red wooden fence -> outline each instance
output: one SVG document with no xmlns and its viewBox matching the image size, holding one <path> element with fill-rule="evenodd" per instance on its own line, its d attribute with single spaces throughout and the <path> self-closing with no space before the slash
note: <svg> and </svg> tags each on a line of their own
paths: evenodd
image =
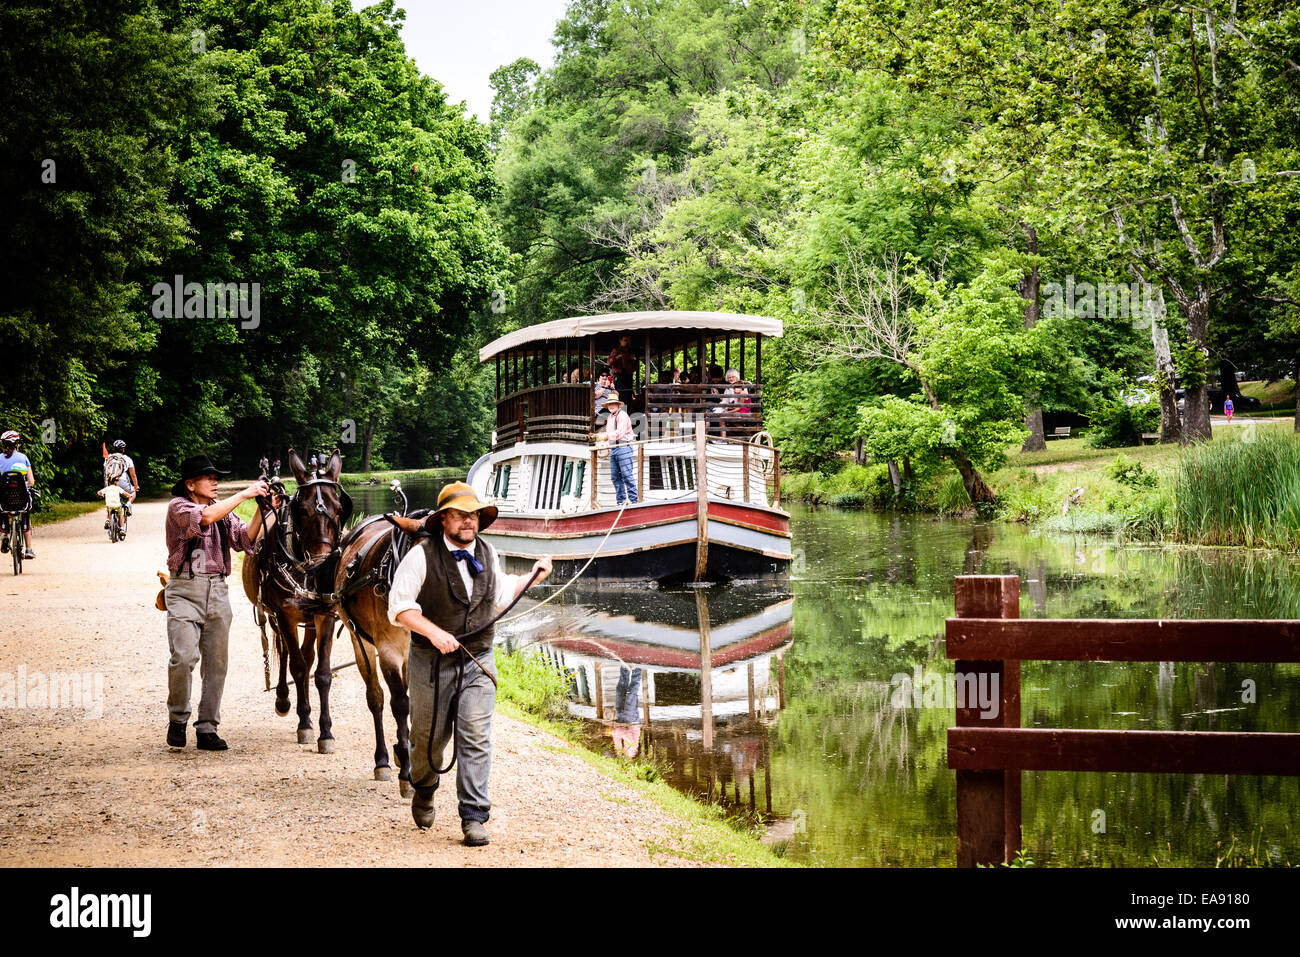
<svg viewBox="0 0 1300 957">
<path fill-rule="evenodd" d="M 1300 662 L 1300 620 L 1131 620 L 1019 619 L 1019 580 L 1017 576 L 960 576 L 955 579 L 956 616 L 946 621 L 947 658 L 956 659 L 955 672 L 986 682 L 997 676 L 1001 701 L 996 713 L 983 718 L 977 703 L 956 709 L 956 726 L 948 730 L 948 766 L 956 771 L 957 865 L 963 867 L 1012 861 L 1021 844 L 1021 770 L 1300 775 L 1300 734 L 1237 732 L 1115 731 L 1063 729 L 1024 729 L 1020 727 L 1020 661 L 1027 660 L 1250 662 Z"/>
</svg>

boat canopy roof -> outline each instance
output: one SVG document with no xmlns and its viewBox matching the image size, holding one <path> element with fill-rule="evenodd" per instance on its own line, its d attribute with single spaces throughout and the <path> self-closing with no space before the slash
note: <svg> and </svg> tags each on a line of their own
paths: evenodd
<svg viewBox="0 0 1300 957">
<path fill-rule="evenodd" d="M 742 314 L 696 311 L 641 311 L 582 316 L 555 320 L 526 327 L 500 337 L 480 350 L 480 361 L 485 362 L 497 354 L 535 342 L 582 338 L 605 334 L 660 330 L 701 330 L 753 334 L 775 338 L 782 336 L 783 326 L 779 319 Z"/>
</svg>

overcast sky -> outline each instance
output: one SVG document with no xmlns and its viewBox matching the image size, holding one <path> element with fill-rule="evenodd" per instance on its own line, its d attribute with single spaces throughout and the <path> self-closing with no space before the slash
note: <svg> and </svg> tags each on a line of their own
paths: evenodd
<svg viewBox="0 0 1300 957">
<path fill-rule="evenodd" d="M 525 56 L 537 61 L 544 70 L 552 62 L 551 36 L 567 5 L 566 0 L 406 0 L 397 4 L 407 12 L 403 33 L 406 49 L 423 73 L 443 83 L 450 103 L 465 101 L 468 113 L 488 123 L 493 93 L 488 78 L 496 68 Z"/>
</svg>

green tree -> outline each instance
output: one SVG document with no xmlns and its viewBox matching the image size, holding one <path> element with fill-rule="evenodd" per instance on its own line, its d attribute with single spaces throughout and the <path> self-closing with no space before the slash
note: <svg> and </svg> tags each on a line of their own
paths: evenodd
<svg viewBox="0 0 1300 957">
<path fill-rule="evenodd" d="M 91 5 L 64 0 L 16 1 L 0 8 L 0 154 L 0 227 L 4 232 L 6 253 L 0 266 L 0 334 L 5 344 L 7 371 L 0 385 L 0 412 L 8 422 L 29 422 L 23 430 L 43 484 L 54 476 L 53 490 L 69 493 L 77 484 L 75 473 L 96 474 L 102 429 L 118 420 L 119 387 L 149 389 L 149 376 L 134 379 L 130 364 L 156 343 L 140 308 L 136 274 L 156 263 L 182 240 L 186 219 L 172 192 L 182 159 L 172 147 L 180 127 L 211 122 L 211 92 L 203 64 L 192 55 L 189 34 L 168 31 L 149 0 L 113 0 Z"/>
</svg>

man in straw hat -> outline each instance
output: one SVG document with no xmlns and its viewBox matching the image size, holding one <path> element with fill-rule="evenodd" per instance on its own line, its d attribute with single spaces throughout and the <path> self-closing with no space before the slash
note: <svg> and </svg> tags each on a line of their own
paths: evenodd
<svg viewBox="0 0 1300 957">
<path fill-rule="evenodd" d="M 471 847 L 490 843 L 486 827 L 490 810 L 487 785 L 491 758 L 491 724 L 496 688 L 483 669 L 494 672 L 492 622 L 499 608 L 508 605 L 528 585 L 528 576 L 505 574 L 496 551 L 477 535 L 497 518 L 497 508 L 479 500 L 470 485 L 459 481 L 444 488 L 438 498 L 437 511 L 423 521 L 397 516 L 394 520 L 409 534 L 424 528 L 434 534 L 418 547 L 412 547 L 397 568 L 388 599 L 388 614 L 391 624 L 409 629 L 412 638 L 408 654 L 411 743 L 412 816 L 420 828 L 429 828 L 434 822 L 434 793 L 440 783 L 437 770 L 455 722 L 456 785 L 464 843 Z M 541 583 L 551 572 L 551 556 L 543 555 L 532 568 Z M 479 630 L 462 645 L 454 637 Z"/>
<path fill-rule="evenodd" d="M 614 392 L 607 397 L 604 404 L 610 413 L 606 421 L 603 436 L 610 447 L 610 472 L 616 495 L 616 503 L 621 506 L 625 500 L 635 504 L 638 500 L 631 444 L 636 438 L 630 418 L 618 393 Z M 602 433 L 594 433 L 593 438 L 602 438 Z"/>
<path fill-rule="evenodd" d="M 232 614 L 225 577 L 231 573 L 231 548 L 250 553 L 262 529 L 261 513 L 256 511 L 247 526 L 233 511 L 242 501 L 270 493 L 266 482 L 258 481 L 224 500 L 217 501 L 218 479 L 228 472 L 217 469 L 206 455 L 196 455 L 182 462 L 180 480 L 174 485 L 164 524 L 170 575 L 164 590 L 170 656 L 168 667 L 168 701 L 169 723 L 166 740 L 173 749 L 186 746 L 186 728 L 191 712 L 192 671 L 201 662 L 202 689 L 195 724 L 197 747 L 202 750 L 227 750 L 227 743 L 216 734 L 228 659 L 228 637 Z"/>
</svg>

